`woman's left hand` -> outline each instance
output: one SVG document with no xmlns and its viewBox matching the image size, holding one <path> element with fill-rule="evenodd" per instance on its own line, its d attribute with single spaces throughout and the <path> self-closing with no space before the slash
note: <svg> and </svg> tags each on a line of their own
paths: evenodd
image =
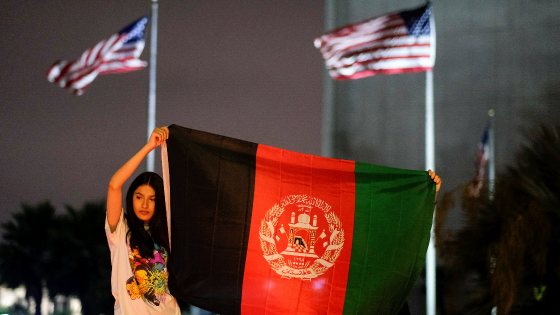
<svg viewBox="0 0 560 315">
<path fill-rule="evenodd" d="M 440 178 L 436 173 L 431 171 L 432 170 L 428 170 L 429 175 L 436 184 L 436 201 L 437 199 L 437 195 L 439 191 L 441 186 L 441 182 L 442 182 Z"/>
</svg>

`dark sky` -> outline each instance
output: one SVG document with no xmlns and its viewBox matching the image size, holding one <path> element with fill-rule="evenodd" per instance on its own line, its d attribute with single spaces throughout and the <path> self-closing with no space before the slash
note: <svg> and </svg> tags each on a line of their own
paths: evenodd
<svg viewBox="0 0 560 315">
<path fill-rule="evenodd" d="M 87 49 L 116 32 L 129 23 L 151 11 L 151 0 L 89 1 L 62 0 L 56 1 L 23 1 L 7 0 L 0 3 L 0 134 L 0 164 L 2 168 L 0 186 L 0 223 L 9 218 L 11 213 L 19 211 L 21 203 L 35 204 L 49 199 L 61 212 L 65 204 L 80 208 L 86 201 L 105 199 L 107 182 L 114 172 L 145 144 L 147 135 L 148 69 L 122 74 L 99 76 L 80 97 L 75 96 L 47 81 L 45 75 L 50 65 L 57 59 L 74 59 Z M 314 38 L 323 33 L 323 1 L 295 1 L 215 0 L 209 1 L 161 0 L 159 4 L 157 84 L 157 126 L 175 124 L 305 153 L 320 155 L 323 59 L 313 45 Z M 149 23 L 145 50 L 140 59 L 149 60 Z M 156 170 L 161 169 L 159 148 L 156 153 Z"/>
</svg>

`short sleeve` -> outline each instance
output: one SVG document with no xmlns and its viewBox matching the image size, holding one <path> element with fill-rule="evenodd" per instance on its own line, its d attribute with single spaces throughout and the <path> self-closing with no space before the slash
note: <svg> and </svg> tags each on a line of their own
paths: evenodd
<svg viewBox="0 0 560 315">
<path fill-rule="evenodd" d="M 107 237 L 108 242 L 110 247 L 116 245 L 119 241 L 120 240 L 124 238 L 126 234 L 126 224 L 124 221 L 124 211 L 121 211 L 121 214 L 115 230 L 116 231 L 112 232 L 108 223 L 107 217 L 106 215 L 105 224 L 105 230 Z"/>
</svg>

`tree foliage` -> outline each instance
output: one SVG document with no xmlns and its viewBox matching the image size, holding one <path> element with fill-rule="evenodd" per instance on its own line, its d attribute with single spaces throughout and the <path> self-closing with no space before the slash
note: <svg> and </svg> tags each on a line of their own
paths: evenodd
<svg viewBox="0 0 560 315">
<path fill-rule="evenodd" d="M 67 206 L 63 215 L 55 215 L 55 208 L 47 201 L 35 206 L 23 205 L 22 212 L 13 214 L 12 221 L 2 224 L 4 243 L 0 244 L 0 282 L 13 289 L 23 284 L 27 290 L 27 297 L 32 297 L 37 301 L 41 301 L 43 285 L 47 287 L 51 300 L 55 295 L 74 296 L 80 298 L 83 315 L 106 313 L 112 313 L 114 300 L 111 294 L 110 279 L 111 273 L 110 254 L 103 228 L 105 217 L 105 202 L 88 202 L 80 210 Z"/>
<path fill-rule="evenodd" d="M 55 223 L 55 208 L 48 202 L 44 202 L 34 206 L 22 204 L 22 212 L 13 214 L 13 220 L 2 224 L 4 241 L 0 246 L 0 281 L 10 288 L 16 288 L 22 285 L 26 287 L 26 299 L 31 297 L 39 304 L 41 300 L 43 285 L 52 262 L 51 256 L 52 240 L 52 227 Z M 36 314 L 40 313 L 37 306 Z"/>
<path fill-rule="evenodd" d="M 487 185 L 479 196 L 469 194 L 468 185 L 464 185 L 445 195 L 438 206 L 436 221 L 436 243 L 442 258 L 447 289 L 443 290 L 447 301 L 446 314 L 489 314 L 493 306 L 497 307 L 497 314 L 560 314 L 557 299 L 560 295 L 560 213 L 560 124 L 542 127 L 529 135 L 530 142 L 518 151 L 514 164 L 498 175 L 493 194 L 489 194 Z M 466 219 L 465 227 L 447 236 L 441 228 L 446 213 L 457 204 L 462 209 Z M 457 192 L 461 194 L 459 198 L 454 197 Z"/>
</svg>

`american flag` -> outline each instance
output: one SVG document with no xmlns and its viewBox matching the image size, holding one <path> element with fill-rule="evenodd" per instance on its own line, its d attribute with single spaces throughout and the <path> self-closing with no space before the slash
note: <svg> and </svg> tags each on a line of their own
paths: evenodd
<svg viewBox="0 0 560 315">
<path fill-rule="evenodd" d="M 485 166 L 489 158 L 489 127 L 487 127 L 484 132 L 478 144 L 477 153 L 475 160 L 476 173 L 472 180 L 470 184 L 469 189 L 470 194 L 476 197 L 478 196 L 483 185 L 484 178 L 484 174 Z"/>
<path fill-rule="evenodd" d="M 475 177 L 479 177 L 482 181 L 484 174 L 484 168 L 489 157 L 489 141 L 488 143 L 489 135 L 489 127 L 487 127 L 484 132 L 481 138 L 479 144 L 478 142 L 477 156 L 475 161 L 476 173 Z"/>
<path fill-rule="evenodd" d="M 315 39 L 315 47 L 320 49 L 331 77 L 338 80 L 357 79 L 378 74 L 388 74 L 426 71 L 433 68 L 435 59 L 435 29 L 431 15 L 431 4 L 428 3 L 422 7 L 385 15 L 342 27 L 334 30 Z"/>
<path fill-rule="evenodd" d="M 87 86 L 99 75 L 103 74 L 127 72 L 137 70 L 147 66 L 147 62 L 138 59 L 144 48 L 145 44 L 143 37 L 143 33 L 145 26 L 149 19 L 149 16 L 145 16 L 132 23 L 117 33 L 107 39 L 100 42 L 92 48 L 85 51 L 79 59 L 73 61 L 59 60 L 52 65 L 47 74 L 47 79 L 55 84 L 74 92 L 74 94 L 81 95 Z"/>
</svg>

